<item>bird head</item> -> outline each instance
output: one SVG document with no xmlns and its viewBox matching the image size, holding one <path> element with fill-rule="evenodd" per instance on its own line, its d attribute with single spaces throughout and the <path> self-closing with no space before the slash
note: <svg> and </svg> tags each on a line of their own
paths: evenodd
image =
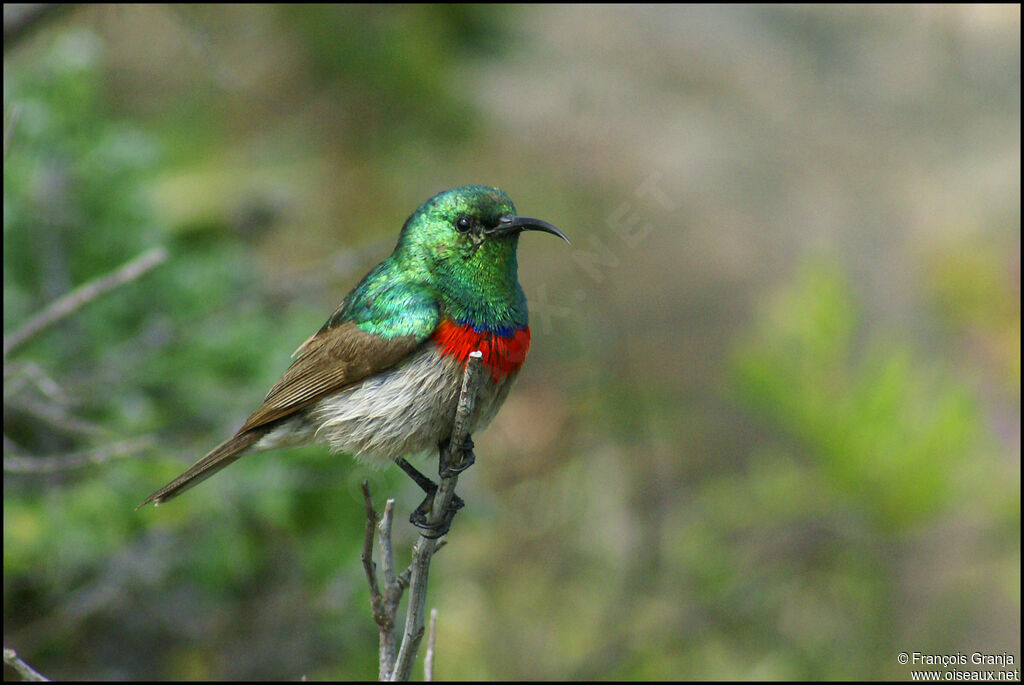
<svg viewBox="0 0 1024 685">
<path fill-rule="evenodd" d="M 439 273 L 482 273 L 515 270 L 515 255 L 520 233 L 527 231 L 547 232 L 569 241 L 561 231 L 545 221 L 517 215 L 511 199 L 500 189 L 483 186 L 462 186 L 436 195 L 425 202 L 409 217 L 402 229 L 397 250 L 413 255 L 432 271 Z"/>
</svg>

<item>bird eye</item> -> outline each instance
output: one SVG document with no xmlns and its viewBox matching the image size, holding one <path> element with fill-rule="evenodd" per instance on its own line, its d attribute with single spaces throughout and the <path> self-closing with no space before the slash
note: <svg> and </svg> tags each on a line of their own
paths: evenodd
<svg viewBox="0 0 1024 685">
<path fill-rule="evenodd" d="M 471 227 L 472 223 L 471 219 L 465 216 L 460 216 L 455 223 L 456 228 L 459 232 L 464 233 L 468 231 Z"/>
</svg>

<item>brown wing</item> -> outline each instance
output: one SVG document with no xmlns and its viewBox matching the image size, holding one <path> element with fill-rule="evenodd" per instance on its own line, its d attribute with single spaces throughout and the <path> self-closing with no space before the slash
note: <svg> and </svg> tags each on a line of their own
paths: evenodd
<svg viewBox="0 0 1024 685">
<path fill-rule="evenodd" d="M 268 393 L 263 403 L 248 419 L 238 433 L 244 432 L 284 417 L 321 398 L 339 391 L 372 375 L 393 366 L 415 350 L 423 340 L 415 336 L 402 336 L 387 340 L 359 329 L 354 323 L 346 322 L 331 328 L 323 329 L 306 341 L 296 352 L 297 358 Z"/>
<path fill-rule="evenodd" d="M 273 428 L 270 424 L 325 396 L 341 390 L 398 363 L 422 343 L 424 337 L 402 336 L 388 340 L 362 331 L 354 323 L 346 322 L 330 328 L 326 326 L 300 346 L 295 360 L 269 392 L 265 400 L 233 437 L 215 448 L 180 476 L 149 496 L 139 507 L 151 502 L 162 503 L 203 481 L 238 459 Z"/>
</svg>

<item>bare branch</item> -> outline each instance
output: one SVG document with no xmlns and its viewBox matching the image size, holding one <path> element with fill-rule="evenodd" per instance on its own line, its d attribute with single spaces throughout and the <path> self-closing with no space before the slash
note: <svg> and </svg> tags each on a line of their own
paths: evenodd
<svg viewBox="0 0 1024 685">
<path fill-rule="evenodd" d="M 363 566 L 369 582 L 373 617 L 379 629 L 379 680 L 383 682 L 390 680 L 395 666 L 397 649 L 397 639 L 395 629 L 397 612 L 403 594 L 409 583 L 407 572 L 395 577 L 391 535 L 395 500 L 389 498 L 386 502 L 383 515 L 377 523 L 377 515 L 373 507 L 368 484 L 364 480 L 363 487 L 364 500 L 366 504 L 367 524 L 362 555 Z M 381 591 L 372 557 L 374 527 L 379 533 L 379 542 L 383 580 L 383 591 Z"/>
<path fill-rule="evenodd" d="M 3 357 L 5 358 L 15 349 L 40 332 L 106 292 L 138 278 L 168 258 L 168 251 L 162 247 L 156 247 L 144 253 L 110 273 L 86 283 L 54 301 L 11 334 L 3 338 Z"/>
<path fill-rule="evenodd" d="M 403 589 L 409 587 L 411 581 L 412 565 L 403 571 L 397 578 L 396 581 Z"/>
<path fill-rule="evenodd" d="M 380 534 L 379 542 L 380 546 L 382 571 L 385 583 L 389 588 L 397 582 L 394 573 L 394 561 L 391 537 L 391 533 L 393 520 L 394 502 L 394 498 L 390 498 L 386 501 L 384 513 L 378 525 L 378 529 Z"/>
<path fill-rule="evenodd" d="M 3 655 L 4 663 L 10 666 L 16 670 L 24 681 L 47 681 L 51 680 L 38 672 L 21 659 L 14 650 L 5 646 L 3 649 Z"/>
<path fill-rule="evenodd" d="M 429 682 L 433 680 L 433 663 L 435 651 L 437 608 L 431 609 L 428 631 L 427 647 L 425 655 L 424 668 L 424 680 Z"/>
<path fill-rule="evenodd" d="M 124 441 L 88 450 L 67 453 L 60 456 L 35 457 L 18 454 L 15 446 L 5 437 L 4 442 L 3 471 L 10 473 L 50 473 L 83 466 L 103 463 L 114 459 L 127 457 L 149 448 L 154 444 L 153 438 L 149 437 Z"/>
<path fill-rule="evenodd" d="M 367 522 L 361 559 L 370 588 L 373 613 L 375 621 L 380 625 L 381 606 L 382 598 L 376 576 L 376 568 L 372 558 L 374 536 L 377 524 L 377 515 L 373 506 L 368 481 L 364 480 L 362 484 L 362 490 L 365 502 Z"/>
<path fill-rule="evenodd" d="M 382 572 L 385 584 L 384 599 L 384 609 L 389 621 L 387 634 L 381 633 L 379 680 L 383 682 L 389 680 L 393 671 L 397 653 L 397 640 L 395 629 L 398 608 L 403 594 L 408 585 L 407 581 L 395 577 L 392 541 L 391 537 L 395 502 L 393 498 L 386 499 L 384 513 L 378 526 Z"/>
<path fill-rule="evenodd" d="M 465 454 L 463 449 L 470 427 L 483 374 L 482 352 L 474 351 L 469 356 L 467 363 L 452 432 L 447 448 L 450 454 L 441 456 L 441 461 L 452 465 L 454 473 L 442 479 L 434 498 L 426 523 L 435 524 L 441 521 L 450 504 L 458 479 L 458 468 L 463 462 Z M 421 534 L 414 546 L 412 556 L 410 586 L 405 632 L 391 679 L 395 681 L 408 681 L 425 629 L 425 607 L 430 564 L 434 553 L 440 547 L 438 540 L 425 537 Z"/>
<path fill-rule="evenodd" d="M 31 417 L 46 423 L 64 433 L 91 436 L 102 436 L 106 431 L 101 427 L 67 413 L 59 403 L 47 403 L 37 402 L 26 396 L 11 395 L 6 401 L 6 408 L 22 412 Z"/>
<path fill-rule="evenodd" d="M 367 521 L 361 558 L 370 589 L 372 616 L 379 629 L 379 681 L 385 681 L 389 679 L 395 663 L 396 639 L 394 627 L 398 604 L 404 588 L 397 586 L 394 579 L 390 537 L 393 500 L 389 499 L 386 504 L 384 517 L 378 522 L 377 514 L 373 506 L 368 482 L 364 481 L 362 485 Z M 385 590 L 382 595 L 377 577 L 376 566 L 372 559 L 373 543 L 375 531 L 379 526 L 381 533 L 382 566 L 384 570 Z"/>
<path fill-rule="evenodd" d="M 29 360 L 19 360 L 4 364 L 4 390 L 5 396 L 13 395 L 21 391 L 22 387 L 30 383 L 48 400 L 52 403 L 60 405 L 70 404 L 70 400 L 59 385 L 45 373 L 39 365 Z"/>
</svg>

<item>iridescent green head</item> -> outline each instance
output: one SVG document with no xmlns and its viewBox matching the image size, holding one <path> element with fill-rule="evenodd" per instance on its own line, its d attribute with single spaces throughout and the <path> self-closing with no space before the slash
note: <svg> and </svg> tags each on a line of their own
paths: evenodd
<svg viewBox="0 0 1024 685">
<path fill-rule="evenodd" d="M 514 252 L 517 235 L 524 230 L 537 230 L 552 233 L 568 240 L 558 229 L 543 221 L 516 216 L 513 201 L 500 189 L 477 185 L 461 187 L 439 193 L 422 204 L 408 219 L 402 229 L 398 248 L 405 251 L 430 253 L 430 261 L 458 257 L 471 260 L 478 252 Z"/>
<path fill-rule="evenodd" d="M 515 270 L 515 256 L 519 232 L 531 230 L 548 232 L 568 240 L 557 228 L 540 220 L 517 216 L 512 200 L 500 189 L 484 186 L 463 186 L 436 195 L 425 202 L 409 217 L 402 229 L 396 252 L 439 275 L 472 275 L 485 276 L 489 272 L 496 274 Z"/>
<path fill-rule="evenodd" d="M 516 251 L 520 232 L 531 230 L 547 232 L 568 240 L 558 229 L 544 221 L 516 215 L 514 204 L 504 192 L 496 188 L 475 185 L 461 187 L 440 193 L 423 203 L 409 218 L 403 227 L 393 258 L 405 273 L 428 279 L 455 309 L 463 308 L 468 316 L 484 315 L 491 309 L 512 306 L 525 312 L 525 303 L 517 279 Z"/>
</svg>

